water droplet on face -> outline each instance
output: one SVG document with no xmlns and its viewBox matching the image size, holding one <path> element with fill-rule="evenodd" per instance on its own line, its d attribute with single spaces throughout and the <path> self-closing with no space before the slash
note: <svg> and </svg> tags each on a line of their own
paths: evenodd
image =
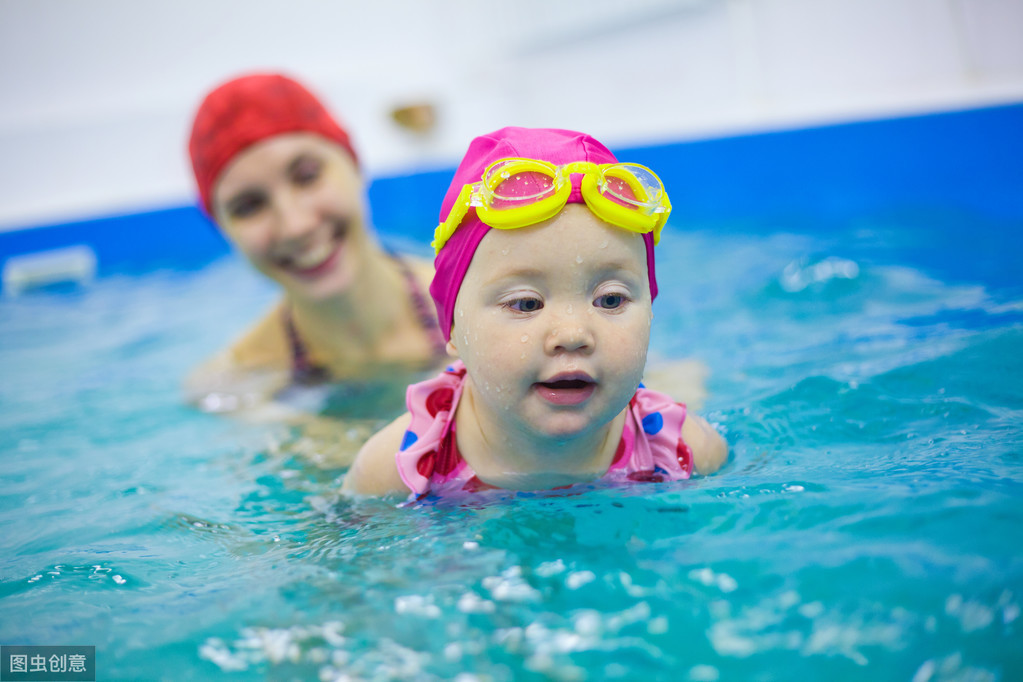
<svg viewBox="0 0 1023 682">
<path fill-rule="evenodd" d="M 575 261 L 577 264 L 581 264 L 583 263 L 583 259 L 581 255 L 577 255 L 575 259 Z"/>
<path fill-rule="evenodd" d="M 459 309 L 459 317 L 464 317 L 464 310 Z"/>
<path fill-rule="evenodd" d="M 520 359 L 524 360 L 526 359 L 526 355 L 527 354 L 523 353 L 520 355 Z"/>
<path fill-rule="evenodd" d="M 566 309 L 566 313 L 570 315 L 573 314 L 574 309 L 572 304 L 568 304 Z"/>
<path fill-rule="evenodd" d="M 521 342 L 524 343 L 528 342 L 529 338 L 528 334 L 523 334 L 521 338 L 520 339 Z"/>
<path fill-rule="evenodd" d="M 508 247 L 504 249 L 502 249 L 502 255 L 508 255 L 509 251 Z"/>
<path fill-rule="evenodd" d="M 609 242 L 608 240 L 604 240 L 599 246 L 599 248 L 604 249 L 605 247 L 606 249 L 609 244 Z"/>
</svg>

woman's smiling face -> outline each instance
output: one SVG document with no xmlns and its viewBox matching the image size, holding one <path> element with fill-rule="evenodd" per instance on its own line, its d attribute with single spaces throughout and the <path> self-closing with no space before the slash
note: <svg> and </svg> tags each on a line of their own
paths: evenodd
<svg viewBox="0 0 1023 682">
<path fill-rule="evenodd" d="M 503 428 L 522 429 L 544 439 L 564 440 L 603 428 L 626 407 L 641 379 L 646 360 L 652 312 L 643 237 L 599 220 L 582 204 L 570 204 L 554 218 L 527 228 L 489 231 L 480 244 L 462 282 L 455 308 L 451 345 L 468 369 L 468 388 L 487 418 Z"/>
<path fill-rule="evenodd" d="M 367 238 L 363 204 L 363 183 L 353 160 L 341 147 L 318 136 L 305 133 L 290 133 L 276 136 L 260 142 L 239 153 L 220 175 L 213 192 L 214 215 L 227 236 L 258 270 L 279 283 L 292 295 L 317 300 L 341 293 L 355 280 Z"/>
</svg>

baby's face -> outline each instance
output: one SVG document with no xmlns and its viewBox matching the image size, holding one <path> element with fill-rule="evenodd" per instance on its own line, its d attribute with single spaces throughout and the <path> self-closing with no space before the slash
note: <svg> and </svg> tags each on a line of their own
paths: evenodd
<svg viewBox="0 0 1023 682">
<path fill-rule="evenodd" d="M 608 424 L 627 405 L 641 379 L 646 360 L 652 314 L 644 242 L 640 236 L 599 220 L 582 204 L 569 204 L 558 216 L 532 227 L 512 230 L 491 229 L 480 244 L 463 281 L 455 308 L 451 344 L 467 366 L 471 393 L 488 418 L 497 420 L 503 428 L 525 429 L 541 437 L 564 439 L 592 432 Z"/>
</svg>

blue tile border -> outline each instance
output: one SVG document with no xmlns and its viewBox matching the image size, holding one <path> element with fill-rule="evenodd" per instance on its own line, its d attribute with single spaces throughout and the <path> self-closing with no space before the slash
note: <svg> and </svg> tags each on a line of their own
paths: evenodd
<svg viewBox="0 0 1023 682">
<path fill-rule="evenodd" d="M 749 227 L 825 230 L 854 220 L 893 217 L 923 226 L 962 215 L 978 218 L 963 229 L 989 224 L 996 230 L 1023 224 L 1023 103 L 1005 106 L 616 150 L 618 157 L 653 167 L 668 186 L 674 207 L 671 225 L 681 227 L 736 224 Z M 231 252 L 224 239 L 196 207 L 184 206 L 139 213 L 0 232 L 0 266 L 12 256 L 81 244 L 93 249 L 98 259 L 98 275 L 141 273 L 163 268 L 187 270 L 201 267 Z M 368 190 L 375 224 L 380 233 L 427 243 L 431 237 L 441 201 L 454 168 L 373 180 Z"/>
</svg>

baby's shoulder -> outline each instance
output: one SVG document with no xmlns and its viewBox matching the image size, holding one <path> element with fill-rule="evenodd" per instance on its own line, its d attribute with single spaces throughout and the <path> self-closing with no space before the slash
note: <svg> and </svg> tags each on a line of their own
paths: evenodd
<svg viewBox="0 0 1023 682">
<path fill-rule="evenodd" d="M 412 419 L 411 414 L 406 412 L 369 438 L 360 450 L 350 470 L 346 475 L 343 487 L 344 492 L 361 495 L 384 495 L 397 492 L 408 492 L 397 468 L 396 457 Z"/>
<path fill-rule="evenodd" d="M 717 430 L 704 418 L 695 414 L 683 403 L 677 402 L 669 395 L 653 389 L 641 387 L 637 392 L 633 400 L 639 412 L 642 430 L 651 436 L 662 433 L 662 429 L 673 430 L 692 453 L 693 467 L 698 474 L 705 475 L 717 471 L 728 458 L 728 444 Z"/>
<path fill-rule="evenodd" d="M 682 426 L 681 434 L 683 439 L 693 453 L 694 467 L 697 473 L 705 475 L 715 472 L 724 464 L 728 456 L 728 444 L 720 434 L 706 419 L 694 414 L 688 414 Z"/>
</svg>

